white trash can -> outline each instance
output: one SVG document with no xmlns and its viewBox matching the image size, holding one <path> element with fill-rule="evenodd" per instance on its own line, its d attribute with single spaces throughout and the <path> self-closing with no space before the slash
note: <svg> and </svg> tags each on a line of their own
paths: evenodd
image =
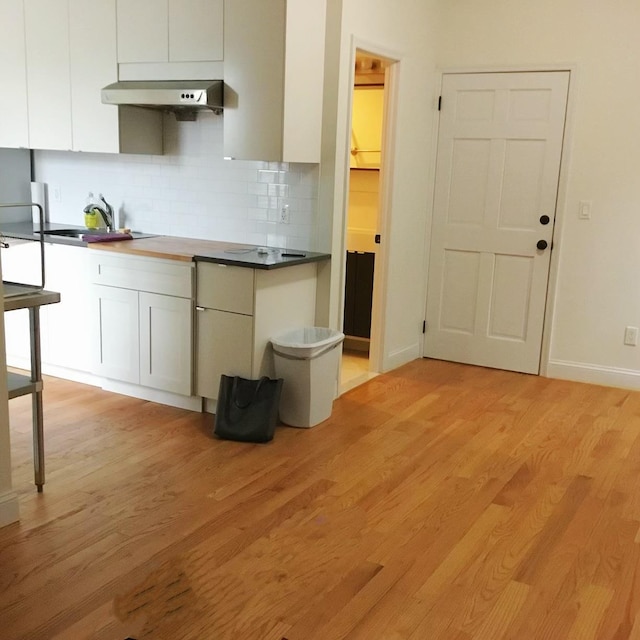
<svg viewBox="0 0 640 640">
<path fill-rule="evenodd" d="M 342 351 L 344 333 L 321 327 L 307 327 L 291 331 L 271 340 L 274 352 L 276 376 L 284 380 L 280 402 L 280 420 L 290 426 L 309 428 L 314 426 L 330 417 L 334 399 L 338 386 L 339 364 Z"/>
</svg>

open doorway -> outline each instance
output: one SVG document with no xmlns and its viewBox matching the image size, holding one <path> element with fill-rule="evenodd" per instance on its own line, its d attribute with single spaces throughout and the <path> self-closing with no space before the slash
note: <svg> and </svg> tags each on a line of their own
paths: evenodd
<svg viewBox="0 0 640 640">
<path fill-rule="evenodd" d="M 341 392 L 363 383 L 377 374 L 372 371 L 370 360 L 372 333 L 372 313 L 374 297 L 374 280 L 379 243 L 380 195 L 380 169 L 382 165 L 384 108 L 385 102 L 385 61 L 357 49 L 356 55 L 352 104 L 349 185 L 346 232 L 346 260 L 343 329 L 345 337 L 341 370 Z"/>
</svg>

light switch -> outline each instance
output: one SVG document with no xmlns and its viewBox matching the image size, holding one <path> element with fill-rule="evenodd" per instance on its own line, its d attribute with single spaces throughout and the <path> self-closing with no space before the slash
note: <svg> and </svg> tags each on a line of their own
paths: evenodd
<svg viewBox="0 0 640 640">
<path fill-rule="evenodd" d="M 579 219 L 586 220 L 591 219 L 591 205 L 592 205 L 591 201 L 579 201 L 579 210 L 578 215 Z"/>
</svg>

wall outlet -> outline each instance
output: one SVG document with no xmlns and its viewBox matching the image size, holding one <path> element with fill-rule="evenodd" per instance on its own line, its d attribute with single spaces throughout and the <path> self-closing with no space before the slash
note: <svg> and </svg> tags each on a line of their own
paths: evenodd
<svg viewBox="0 0 640 640">
<path fill-rule="evenodd" d="M 284 224 L 289 224 L 290 222 L 290 218 L 289 205 L 285 204 L 281 206 L 280 215 L 280 222 Z"/>
<path fill-rule="evenodd" d="M 52 189 L 53 193 L 53 201 L 58 203 L 62 202 L 62 200 L 61 187 L 56 185 L 55 187 L 54 185 Z"/>
<path fill-rule="evenodd" d="M 624 340 L 624 344 L 630 346 L 637 346 L 638 342 L 638 333 L 639 331 L 638 327 L 630 326 L 625 327 Z"/>
</svg>

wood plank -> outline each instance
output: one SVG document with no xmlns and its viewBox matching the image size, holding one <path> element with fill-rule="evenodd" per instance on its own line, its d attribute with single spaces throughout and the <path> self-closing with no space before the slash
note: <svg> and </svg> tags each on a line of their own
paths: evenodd
<svg viewBox="0 0 640 640">
<path fill-rule="evenodd" d="M 154 237 L 131 240 L 125 242 L 109 243 L 105 242 L 91 243 L 87 245 L 91 250 L 105 251 L 127 255 L 137 255 L 191 262 L 195 255 L 218 251 L 250 249 L 254 246 L 233 243 L 166 236 L 154 236 Z"/>
</svg>

